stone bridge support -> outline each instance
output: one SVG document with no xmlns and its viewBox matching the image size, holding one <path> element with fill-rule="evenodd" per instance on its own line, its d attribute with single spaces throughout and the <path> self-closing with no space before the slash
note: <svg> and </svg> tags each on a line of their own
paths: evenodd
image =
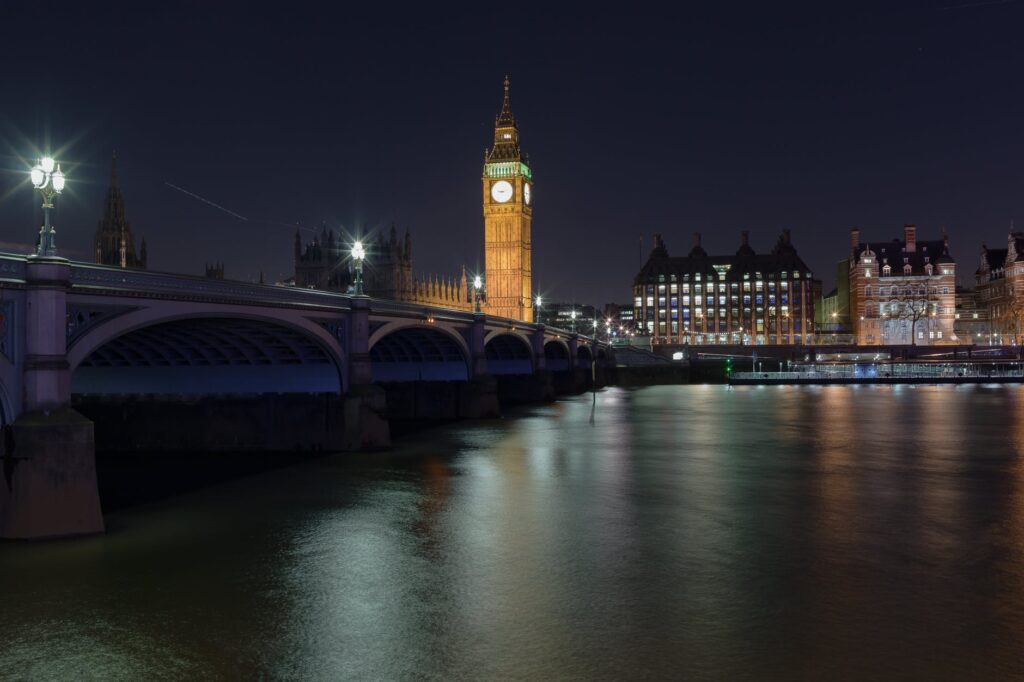
<svg viewBox="0 0 1024 682">
<path fill-rule="evenodd" d="M 390 428 L 387 416 L 386 394 L 383 388 L 374 384 L 369 349 L 370 327 L 369 323 L 370 299 L 364 296 L 352 296 L 346 350 L 349 363 L 349 388 L 345 397 L 344 416 L 344 445 L 347 450 L 367 450 L 388 448 L 391 443 Z"/>
<path fill-rule="evenodd" d="M 59 258 L 28 258 L 26 269 L 25 360 L 23 370 L 24 394 L 23 411 L 6 430 L 2 457 L 3 479 L 0 483 L 0 539 L 36 539 L 97 533 L 104 531 L 96 478 L 93 423 L 70 408 L 70 370 L 66 353 L 67 294 L 71 271 L 70 262 Z"/>
<path fill-rule="evenodd" d="M 545 346 L 545 326 L 539 323 L 530 336 L 534 359 L 535 372 L 533 386 L 533 399 L 537 401 L 550 402 L 554 400 L 556 396 L 551 373 L 546 367 Z"/>
<path fill-rule="evenodd" d="M 488 372 L 485 343 L 486 335 L 486 319 L 484 313 L 475 313 L 467 338 L 470 354 L 470 377 L 465 389 L 464 399 L 459 401 L 464 413 L 460 416 L 468 418 L 496 418 L 500 416 L 497 380 Z"/>
</svg>

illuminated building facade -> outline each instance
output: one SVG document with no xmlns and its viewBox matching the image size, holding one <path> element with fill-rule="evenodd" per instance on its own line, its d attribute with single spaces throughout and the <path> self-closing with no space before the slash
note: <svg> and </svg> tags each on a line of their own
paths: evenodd
<svg viewBox="0 0 1024 682">
<path fill-rule="evenodd" d="M 976 290 L 977 304 L 989 321 L 988 338 L 985 331 L 979 330 L 983 337 L 975 336 L 975 341 L 982 340 L 998 343 L 1021 343 L 1024 338 L 1024 232 L 1010 231 L 1007 236 L 1007 247 L 1003 249 L 990 249 L 983 244 L 979 267 L 976 273 Z"/>
<path fill-rule="evenodd" d="M 872 244 L 860 242 L 860 230 L 852 229 L 849 280 L 850 318 L 855 341 L 863 345 L 932 345 L 957 343 L 954 326 L 956 301 L 955 296 L 955 262 L 951 256 L 947 237 L 938 240 L 920 241 L 916 239 L 916 225 L 905 225 L 903 239 Z"/>
<path fill-rule="evenodd" d="M 815 299 L 820 296 L 820 284 L 794 248 L 789 230 L 784 230 L 770 254 L 757 254 L 750 245 L 747 231 L 741 232 L 741 244 L 735 255 L 709 256 L 702 247 L 699 233 L 695 234 L 694 245 L 686 257 L 671 257 L 660 234 L 655 236 L 655 245 L 647 261 L 634 281 L 634 308 L 635 324 L 639 332 L 650 336 L 653 344 L 798 344 L 811 342 Z"/>
<path fill-rule="evenodd" d="M 486 313 L 494 315 L 533 322 L 531 231 L 533 200 L 532 171 L 520 148 L 518 126 L 510 108 L 509 81 L 506 76 L 504 83 L 504 96 L 501 110 L 496 119 L 493 147 L 486 153 L 482 178 L 487 302 Z"/>
</svg>

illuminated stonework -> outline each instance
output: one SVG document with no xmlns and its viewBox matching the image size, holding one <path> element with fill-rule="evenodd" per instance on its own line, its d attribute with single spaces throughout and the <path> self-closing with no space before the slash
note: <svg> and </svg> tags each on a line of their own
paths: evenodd
<svg viewBox="0 0 1024 682">
<path fill-rule="evenodd" d="M 852 230 L 849 275 L 850 320 L 856 343 L 864 345 L 936 345 L 958 343 L 954 328 L 955 312 L 955 263 L 950 255 L 948 240 L 917 241 L 915 225 L 904 225 L 904 239 L 870 244 L 861 243 L 859 230 Z"/>
<path fill-rule="evenodd" d="M 504 82 L 504 96 L 502 108 L 496 120 L 493 148 L 486 154 L 482 180 L 482 195 L 485 230 L 486 312 L 493 315 L 533 322 L 531 239 L 531 229 L 533 194 L 531 170 L 520 149 L 518 127 L 510 108 L 509 81 L 507 76 Z"/>
</svg>

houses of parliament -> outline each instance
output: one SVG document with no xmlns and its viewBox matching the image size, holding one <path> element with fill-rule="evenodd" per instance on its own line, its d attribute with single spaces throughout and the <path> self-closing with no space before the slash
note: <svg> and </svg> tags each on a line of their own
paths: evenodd
<svg viewBox="0 0 1024 682">
<path fill-rule="evenodd" d="M 533 322 L 532 286 L 531 229 L 533 191 L 531 167 L 520 149 L 518 125 L 510 106 L 509 81 L 506 76 L 501 110 L 496 118 L 493 144 L 485 154 L 482 178 L 482 198 L 484 222 L 485 274 L 482 307 L 488 314 Z M 393 224 L 389 234 L 372 240 L 366 245 L 369 256 L 364 275 L 364 291 L 373 297 L 466 310 L 474 309 L 474 293 L 465 269 L 455 276 L 413 276 L 412 239 L 408 231 L 400 238 Z M 338 234 L 324 226 L 311 242 L 304 244 L 298 231 L 294 237 L 295 286 L 343 291 L 348 289 L 353 279 L 347 258 L 350 245 Z"/>
<path fill-rule="evenodd" d="M 533 200 L 532 170 L 520 147 L 518 124 L 511 110 L 509 78 L 505 77 L 502 106 L 496 118 L 493 143 L 485 153 L 482 177 L 482 200 L 484 224 L 485 270 L 481 307 L 488 314 L 533 322 L 531 231 Z M 364 291 L 371 297 L 465 310 L 474 310 L 475 302 L 471 278 L 464 269 L 452 276 L 414 275 L 412 237 L 407 230 L 401 238 L 393 224 L 389 233 L 370 240 L 365 245 L 369 257 L 364 270 Z M 348 292 L 354 279 L 349 256 L 351 245 L 339 234 L 323 226 L 307 244 L 296 231 L 294 242 L 294 279 L 286 283 L 294 286 Z M 97 263 L 126 268 L 146 268 L 148 256 L 144 238 L 137 253 L 130 223 L 126 219 L 124 199 L 119 186 L 115 152 L 103 216 L 95 234 L 95 259 Z M 206 277 L 224 278 L 224 268 L 222 263 L 206 266 Z"/>
</svg>

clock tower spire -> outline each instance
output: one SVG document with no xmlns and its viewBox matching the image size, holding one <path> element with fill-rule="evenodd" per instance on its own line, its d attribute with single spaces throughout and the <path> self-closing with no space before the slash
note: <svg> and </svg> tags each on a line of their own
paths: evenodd
<svg viewBox="0 0 1024 682">
<path fill-rule="evenodd" d="M 510 81 L 506 75 L 502 107 L 495 121 L 494 144 L 485 157 L 483 173 L 483 210 L 485 226 L 485 248 L 487 312 L 493 315 L 533 322 L 531 232 L 532 210 L 532 172 L 520 149 L 518 126 L 510 106 Z"/>
</svg>

